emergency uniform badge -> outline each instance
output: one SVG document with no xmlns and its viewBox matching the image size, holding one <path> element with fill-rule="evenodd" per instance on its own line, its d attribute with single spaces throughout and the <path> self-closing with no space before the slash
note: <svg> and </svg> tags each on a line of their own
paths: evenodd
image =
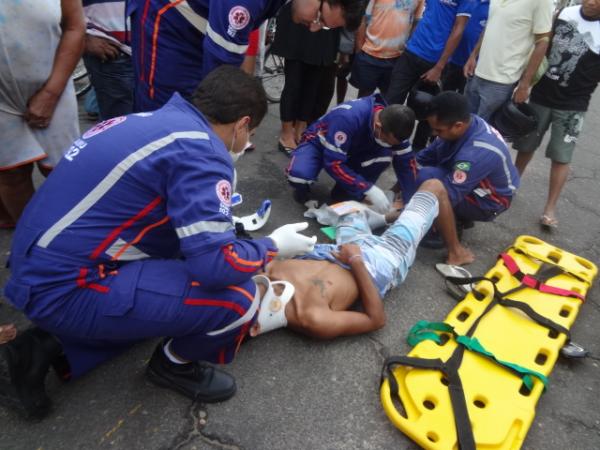
<svg viewBox="0 0 600 450">
<path fill-rule="evenodd" d="M 228 18 L 229 23 L 227 33 L 229 36 L 234 37 L 238 31 L 243 29 L 249 24 L 250 20 L 250 14 L 247 8 L 240 5 L 235 6 L 229 11 Z"/>
<path fill-rule="evenodd" d="M 343 145 L 347 140 L 347 134 L 342 131 L 337 131 L 334 135 L 334 140 L 336 145 L 339 146 Z"/>
</svg>

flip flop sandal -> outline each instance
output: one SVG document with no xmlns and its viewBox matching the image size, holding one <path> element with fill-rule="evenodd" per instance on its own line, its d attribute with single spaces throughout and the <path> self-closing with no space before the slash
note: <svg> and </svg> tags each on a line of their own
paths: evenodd
<svg viewBox="0 0 600 450">
<path fill-rule="evenodd" d="M 540 221 L 539 222 L 542 227 L 543 228 L 549 230 L 558 228 L 558 223 L 559 223 L 557 219 L 544 214 L 540 217 Z"/>
<path fill-rule="evenodd" d="M 439 263 L 435 265 L 436 270 L 444 277 L 471 278 L 472 276 L 468 270 L 461 266 Z M 452 297 L 458 300 L 462 300 L 465 295 L 473 289 L 473 284 L 461 285 L 456 285 L 446 280 L 445 282 L 446 288 Z"/>
<path fill-rule="evenodd" d="M 282 152 L 288 156 L 291 156 L 291 153 L 296 149 L 294 148 L 285 146 L 280 142 L 278 140 L 278 150 Z"/>
</svg>

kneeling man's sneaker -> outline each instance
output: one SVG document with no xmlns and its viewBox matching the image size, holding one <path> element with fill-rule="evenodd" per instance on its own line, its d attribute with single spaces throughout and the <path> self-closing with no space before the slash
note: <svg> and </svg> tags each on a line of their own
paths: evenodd
<svg viewBox="0 0 600 450">
<path fill-rule="evenodd" d="M 432 227 L 427 233 L 424 237 L 419 244 L 420 247 L 432 249 L 441 249 L 445 247 L 445 243 L 440 233 L 438 232 Z"/>
<path fill-rule="evenodd" d="M 0 397 L 2 401 L 16 407 L 19 412 L 31 419 L 40 419 L 46 416 L 51 408 L 51 402 L 45 391 L 45 379 L 51 365 L 62 353 L 62 348 L 58 340 L 48 333 L 38 328 L 31 328 L 21 333 L 12 341 L 6 344 L 4 351 L 10 381 L 10 385 L 3 385 L 0 391 Z"/>
<path fill-rule="evenodd" d="M 232 397 L 236 391 L 235 379 L 227 373 L 215 368 L 206 362 L 194 362 L 183 364 L 176 364 L 169 360 L 163 350 L 164 342 L 158 345 L 146 369 L 146 375 L 149 380 L 160 386 L 174 390 L 194 400 L 207 403 L 224 401 Z"/>
</svg>

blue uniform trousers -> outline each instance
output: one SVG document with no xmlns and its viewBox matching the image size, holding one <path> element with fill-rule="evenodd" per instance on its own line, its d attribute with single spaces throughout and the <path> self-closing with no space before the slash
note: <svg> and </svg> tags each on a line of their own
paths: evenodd
<svg viewBox="0 0 600 450">
<path fill-rule="evenodd" d="M 231 361 L 253 320 L 251 315 L 245 323 L 239 323 L 253 302 L 256 286 L 252 280 L 220 290 L 208 290 L 190 279 L 182 261 L 150 259 L 125 264 L 95 283 L 85 282 L 85 277 L 78 280 L 78 288 L 63 296 L 53 299 L 47 308 L 40 309 L 38 303 L 50 296 L 52 289 L 45 289 L 47 295 L 39 294 L 33 295 L 24 311 L 30 319 L 43 329 L 57 336 L 62 344 L 74 377 L 79 376 L 143 339 L 166 336 L 174 338 L 170 347 L 177 355 L 189 360 L 205 360 L 217 363 L 227 363 Z M 219 334 L 209 335 L 216 330 Z"/>
</svg>

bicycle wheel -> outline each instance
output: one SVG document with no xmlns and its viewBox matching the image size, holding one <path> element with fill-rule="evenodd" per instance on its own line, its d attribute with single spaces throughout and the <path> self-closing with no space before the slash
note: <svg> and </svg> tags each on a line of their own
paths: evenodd
<svg viewBox="0 0 600 450">
<path fill-rule="evenodd" d="M 83 95 L 89 91 L 91 87 L 91 83 L 88 75 L 87 70 L 82 60 L 80 60 L 77 65 L 71 77 L 74 83 L 75 88 L 76 96 L 79 97 Z"/>
<path fill-rule="evenodd" d="M 266 93 L 268 101 L 272 103 L 279 103 L 285 80 L 284 71 L 284 58 L 271 53 L 270 49 L 266 50 L 264 64 L 264 69 L 261 77 L 261 81 Z"/>
</svg>

